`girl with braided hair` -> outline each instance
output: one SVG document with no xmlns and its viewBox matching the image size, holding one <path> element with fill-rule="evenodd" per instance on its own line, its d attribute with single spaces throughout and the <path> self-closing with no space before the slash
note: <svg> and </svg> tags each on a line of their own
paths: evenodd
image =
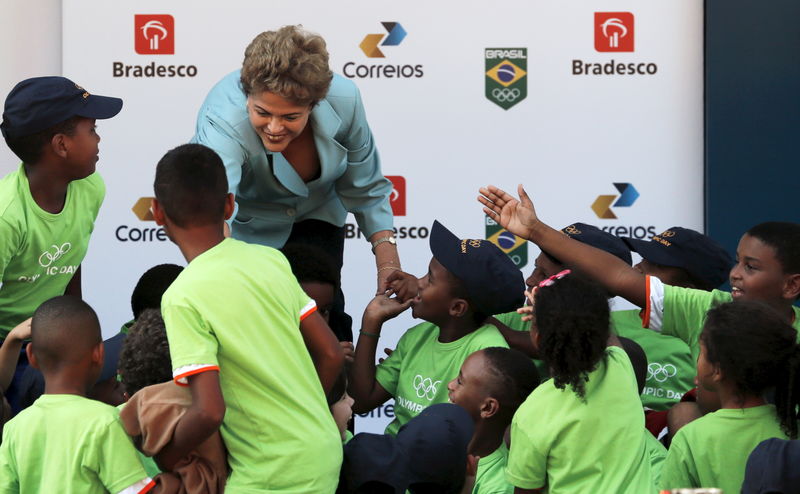
<svg viewBox="0 0 800 494">
<path fill-rule="evenodd" d="M 697 364 L 697 384 L 700 389 L 718 392 L 722 408 L 694 421 L 679 430 L 672 441 L 662 474 L 661 482 L 662 488 L 695 487 L 719 487 L 725 492 L 740 492 L 748 456 L 760 442 L 770 438 L 796 439 L 798 434 L 798 406 L 800 402 L 800 346 L 796 343 L 797 333 L 775 310 L 760 302 L 739 301 L 721 305 L 709 311 L 700 338 L 700 353 Z M 774 393 L 774 401 L 766 397 Z"/>
<path fill-rule="evenodd" d="M 515 493 L 606 492 L 638 494 L 655 492 L 645 438 L 644 417 L 633 367 L 628 356 L 610 330 L 607 292 L 600 286 L 566 269 L 543 281 L 531 292 L 525 292 L 531 305 L 520 309 L 532 321 L 531 332 L 532 343 L 549 368 L 553 378 L 539 385 L 519 408 L 512 421 L 507 477 L 515 486 Z"/>
</svg>

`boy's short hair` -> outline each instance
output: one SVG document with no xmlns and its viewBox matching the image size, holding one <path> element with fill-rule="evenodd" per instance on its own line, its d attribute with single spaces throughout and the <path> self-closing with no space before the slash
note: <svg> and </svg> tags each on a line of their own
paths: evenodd
<svg viewBox="0 0 800 494">
<path fill-rule="evenodd" d="M 527 398 L 540 382 L 540 376 L 532 360 L 521 352 L 511 349 L 500 347 L 491 347 L 481 350 L 488 366 L 487 373 L 490 377 L 487 384 L 489 396 L 496 398 L 499 402 L 501 416 L 509 422 L 518 408 Z"/>
<path fill-rule="evenodd" d="M 38 366 L 43 372 L 56 371 L 64 365 L 74 364 L 83 360 L 96 345 L 102 343 L 99 321 L 95 312 L 88 304 L 79 298 L 65 295 L 52 298 L 40 305 L 34 313 L 31 324 L 31 333 L 32 351 L 38 362 Z"/>
<path fill-rule="evenodd" d="M 162 296 L 167 289 L 183 270 L 183 267 L 175 264 L 160 264 L 149 269 L 140 277 L 133 291 L 131 298 L 131 306 L 134 318 L 136 320 L 145 309 L 160 309 Z"/>
<path fill-rule="evenodd" d="M 35 164 L 40 160 L 44 152 L 44 148 L 52 139 L 57 134 L 64 134 L 68 136 L 74 136 L 78 122 L 83 118 L 75 116 L 68 119 L 42 131 L 28 135 L 16 137 L 7 137 L 6 142 L 11 151 L 24 162 L 28 164 Z"/>
<path fill-rule="evenodd" d="M 748 230 L 746 234 L 758 239 L 775 250 L 776 258 L 782 267 L 784 274 L 796 274 L 800 273 L 800 224 L 791 222 L 776 222 L 765 222 L 757 225 Z"/>
<path fill-rule="evenodd" d="M 146 309 L 141 314 L 130 330 L 120 353 L 118 368 L 128 394 L 132 395 L 144 387 L 171 381 L 172 377 L 172 371 L 169 348 L 164 321 L 159 310 L 153 309 Z"/>
<path fill-rule="evenodd" d="M 158 162 L 154 184 L 155 196 L 166 214 L 173 223 L 182 228 L 193 226 L 205 226 L 220 223 L 224 220 L 224 210 L 228 189 L 228 183 L 223 163 L 218 154 L 211 149 L 201 144 L 184 144 L 169 151 Z"/>
<path fill-rule="evenodd" d="M 319 247 L 308 244 L 291 243 L 284 246 L 281 251 L 287 259 L 294 275 L 299 283 L 326 283 L 331 285 L 336 289 L 340 284 L 339 274 L 330 255 Z"/>
</svg>

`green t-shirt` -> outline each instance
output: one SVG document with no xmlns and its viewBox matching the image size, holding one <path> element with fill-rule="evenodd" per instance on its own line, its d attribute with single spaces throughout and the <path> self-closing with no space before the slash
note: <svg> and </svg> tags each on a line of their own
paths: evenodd
<svg viewBox="0 0 800 494">
<path fill-rule="evenodd" d="M 489 347 L 509 347 L 503 337 L 493 325 L 485 325 L 457 340 L 449 343 L 438 342 L 439 328 L 431 322 L 423 322 L 411 328 L 401 337 L 394 352 L 376 368 L 376 381 L 395 398 L 395 417 L 385 430 L 387 434 L 396 434 L 400 427 L 417 415 L 429 405 L 448 402 L 447 384 L 457 376 L 463 362 L 473 352 Z"/>
<path fill-rule="evenodd" d="M 648 430 L 644 430 L 647 451 L 650 459 L 651 474 L 654 485 L 658 486 L 659 484 L 661 473 L 667 454 L 667 450 L 661 442 Z"/>
<path fill-rule="evenodd" d="M 24 169 L 21 164 L 18 170 L 5 176 L 0 183 L 0 339 L 4 338 L 15 326 L 32 315 L 36 308 L 43 302 L 62 293 L 85 257 L 96 217 L 105 195 L 105 186 L 99 174 L 95 173 L 84 179 L 71 182 L 68 186 L 64 207 L 60 213 L 52 214 L 41 209 L 33 199 Z"/>
<path fill-rule="evenodd" d="M 55 490 L 65 494 L 117 493 L 135 485 L 148 486 L 151 482 L 138 458 L 134 445 L 123 429 L 116 409 L 108 405 L 76 395 L 60 394 L 45 394 L 5 425 L 0 450 L 0 493 L 38 494 Z"/>
<path fill-rule="evenodd" d="M 640 402 L 633 369 L 627 354 L 620 347 L 609 347 L 595 370 L 589 373 L 584 401 L 568 386 L 563 390 L 556 388 L 552 379 L 540 384 L 519 408 L 513 418 L 511 428 L 511 446 L 506 474 L 510 483 L 524 489 L 536 489 L 545 487 L 548 493 L 592 493 L 639 494 L 655 492 L 655 485 L 651 477 L 649 453 L 646 447 L 644 413 Z"/>
<path fill-rule="evenodd" d="M 500 314 L 494 316 L 497 320 L 509 327 L 511 329 L 517 331 L 530 333 L 531 323 L 530 321 L 522 321 L 522 315 L 515 311 L 506 313 Z M 536 359 L 532 359 L 537 369 L 540 379 L 543 380 L 550 376 L 549 368 L 544 361 Z"/>
<path fill-rule="evenodd" d="M 163 295 L 162 304 L 175 379 L 180 383 L 187 375 L 218 368 L 221 387 L 227 409 L 220 431 L 227 448 L 231 474 L 226 486 L 226 492 L 335 492 L 342 458 L 341 436 L 331 414 L 316 370 L 299 328 L 301 319 L 317 309 L 312 300 L 305 294 L 293 275 L 287 260 L 278 250 L 229 238 L 193 259 Z"/>
<path fill-rule="evenodd" d="M 504 441 L 502 441 L 500 447 L 493 452 L 485 457 L 479 459 L 475 484 L 471 494 L 513 494 L 514 486 L 509 483 L 505 476 L 505 470 L 508 460 L 508 449 Z"/>
<path fill-rule="evenodd" d="M 663 284 L 658 278 L 647 276 L 647 287 L 648 299 L 643 318 L 645 327 L 661 332 L 666 335 L 674 336 L 687 343 L 691 351 L 693 362 L 696 362 L 699 354 L 699 340 L 708 310 L 721 304 L 733 301 L 731 293 L 718 290 L 714 290 L 710 292 L 696 289 L 677 287 Z M 800 308 L 795 305 L 793 327 L 800 332 Z"/>
<path fill-rule="evenodd" d="M 696 366 L 687 344 L 680 339 L 643 328 L 639 310 L 612 311 L 611 316 L 612 327 L 617 335 L 631 339 L 642 347 L 648 359 L 648 369 L 645 387 L 641 396 L 643 406 L 655 410 L 666 410 L 679 401 L 683 394 L 694 387 L 694 377 L 696 373 Z"/>
<path fill-rule="evenodd" d="M 663 489 L 697 487 L 714 487 L 722 489 L 724 493 L 739 493 L 743 482 L 746 463 L 751 452 L 761 441 L 771 438 L 788 438 L 781 429 L 774 405 L 763 406 L 741 409 L 722 409 L 704 416 L 688 424 L 679 430 L 672 440 L 662 472 L 660 485 Z"/>
</svg>

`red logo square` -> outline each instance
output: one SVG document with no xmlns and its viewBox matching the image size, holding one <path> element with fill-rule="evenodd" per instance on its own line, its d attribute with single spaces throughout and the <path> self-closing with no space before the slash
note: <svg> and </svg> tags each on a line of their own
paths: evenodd
<svg viewBox="0 0 800 494">
<path fill-rule="evenodd" d="M 390 198 L 390 202 L 394 216 L 406 216 L 406 179 L 402 176 L 385 176 L 392 182 L 393 188 Z"/>
<path fill-rule="evenodd" d="M 596 51 L 601 52 L 634 52 L 634 15 L 629 12 L 596 12 L 594 20 L 595 46 Z"/>
<path fill-rule="evenodd" d="M 135 49 L 136 53 L 144 55 L 170 55 L 174 54 L 175 38 L 174 19 L 171 15 L 165 14 L 159 15 L 135 15 L 134 29 Z"/>
</svg>

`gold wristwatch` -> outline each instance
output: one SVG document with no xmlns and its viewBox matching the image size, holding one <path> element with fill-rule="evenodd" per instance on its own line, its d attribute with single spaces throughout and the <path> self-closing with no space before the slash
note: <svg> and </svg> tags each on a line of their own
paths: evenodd
<svg viewBox="0 0 800 494">
<path fill-rule="evenodd" d="M 385 242 L 389 242 L 391 244 L 396 246 L 397 245 L 396 238 L 394 235 L 388 235 L 377 239 L 376 240 L 371 242 L 373 255 L 375 252 L 375 250 L 378 245 Z"/>
</svg>

